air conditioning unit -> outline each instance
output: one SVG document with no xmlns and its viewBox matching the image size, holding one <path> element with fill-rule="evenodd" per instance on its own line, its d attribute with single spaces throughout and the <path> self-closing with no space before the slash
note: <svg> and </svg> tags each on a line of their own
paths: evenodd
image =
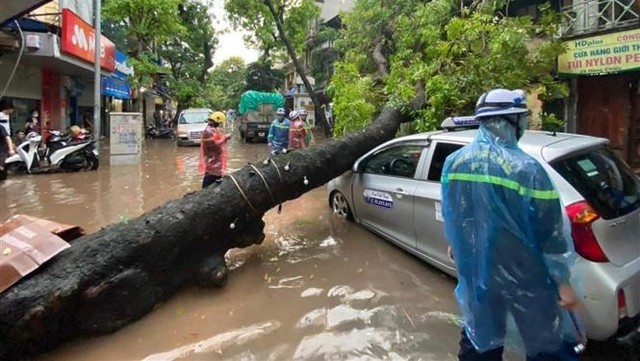
<svg viewBox="0 0 640 361">
<path fill-rule="evenodd" d="M 42 40 L 40 36 L 32 34 L 30 34 L 25 36 L 26 45 L 27 49 L 31 51 L 35 51 L 41 48 L 42 44 Z"/>
</svg>

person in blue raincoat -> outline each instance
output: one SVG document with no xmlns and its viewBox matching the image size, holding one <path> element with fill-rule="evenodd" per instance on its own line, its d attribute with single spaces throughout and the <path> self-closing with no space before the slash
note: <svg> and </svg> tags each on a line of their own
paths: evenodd
<svg viewBox="0 0 640 361">
<path fill-rule="evenodd" d="M 278 108 L 276 112 L 277 117 L 271 124 L 269 129 L 268 138 L 268 145 L 270 149 L 270 154 L 273 155 L 288 148 L 289 138 L 289 133 L 290 121 L 285 116 L 285 110 L 282 108 Z"/>
<path fill-rule="evenodd" d="M 566 310 L 577 307 L 579 300 L 569 282 L 569 266 L 570 252 L 563 227 L 562 208 L 557 192 L 542 166 L 518 147 L 518 141 L 526 129 L 528 112 L 522 90 L 493 89 L 479 97 L 476 109 L 476 119 L 481 122 L 475 141 L 447 157 L 442 176 L 442 202 L 446 236 L 458 271 L 458 283 L 455 293 L 464 321 L 460 345 L 459 360 L 502 360 L 507 314 L 513 317 L 524 344 L 528 361 L 579 360 L 566 336 L 567 323 Z"/>
</svg>

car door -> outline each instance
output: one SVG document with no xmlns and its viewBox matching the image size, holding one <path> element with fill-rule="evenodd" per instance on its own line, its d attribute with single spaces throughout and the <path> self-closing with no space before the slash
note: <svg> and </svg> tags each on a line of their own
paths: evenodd
<svg viewBox="0 0 640 361">
<path fill-rule="evenodd" d="M 394 144 L 375 153 L 360 161 L 358 172 L 354 176 L 352 187 L 352 196 L 356 215 L 362 224 L 391 240 L 415 250 L 416 244 L 415 228 L 413 223 L 414 195 L 418 182 L 415 176 L 421 160 L 426 158 L 426 153 L 422 144 L 408 144 Z"/>
<path fill-rule="evenodd" d="M 454 272 L 455 267 L 452 261 L 448 258 L 447 251 L 448 243 L 444 236 L 444 222 L 441 210 L 441 185 L 440 180 L 445 160 L 448 156 L 465 145 L 461 143 L 437 141 L 431 145 L 429 155 L 422 173 L 418 175 L 420 181 L 415 193 L 415 203 L 414 222 L 416 226 L 417 242 L 417 250 L 431 262 L 450 273 Z"/>
</svg>

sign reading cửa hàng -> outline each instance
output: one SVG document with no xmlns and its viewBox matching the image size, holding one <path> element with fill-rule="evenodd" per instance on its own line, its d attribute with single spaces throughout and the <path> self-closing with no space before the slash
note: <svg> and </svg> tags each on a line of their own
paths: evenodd
<svg viewBox="0 0 640 361">
<path fill-rule="evenodd" d="M 567 51 L 562 55 L 558 57 L 558 73 L 566 75 L 590 75 L 607 74 L 631 71 L 640 71 L 640 28 L 626 31 L 585 38 L 566 41 Z"/>
</svg>

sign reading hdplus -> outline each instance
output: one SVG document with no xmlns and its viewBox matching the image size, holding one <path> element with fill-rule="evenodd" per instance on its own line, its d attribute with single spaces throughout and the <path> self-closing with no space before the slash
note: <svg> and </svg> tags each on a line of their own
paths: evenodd
<svg viewBox="0 0 640 361">
<path fill-rule="evenodd" d="M 88 24 L 71 11 L 67 9 L 62 9 L 62 25 L 61 50 L 91 63 L 95 61 L 95 31 L 93 27 Z M 115 45 L 107 38 L 101 35 L 101 56 L 100 63 L 102 68 L 112 72 L 115 70 Z"/>
<path fill-rule="evenodd" d="M 640 70 L 640 29 L 636 29 L 626 31 L 581 39 L 566 41 L 568 51 L 558 58 L 558 72 L 561 74 L 572 75 L 592 75 L 623 72 L 627 71 Z"/>
</svg>

